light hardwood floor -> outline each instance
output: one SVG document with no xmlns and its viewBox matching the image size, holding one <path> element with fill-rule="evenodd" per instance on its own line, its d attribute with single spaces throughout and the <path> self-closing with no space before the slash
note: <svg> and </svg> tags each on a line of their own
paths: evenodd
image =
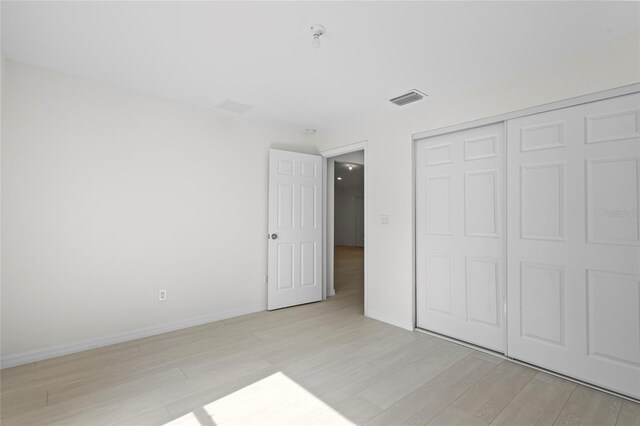
<svg viewBox="0 0 640 426">
<path fill-rule="evenodd" d="M 27 365 L 1 370 L 1 425 L 58 424 L 62 425 L 145 424 L 197 425 L 254 424 L 365 424 L 380 425 L 413 424 L 493 424 L 510 425 L 543 424 L 640 425 L 640 405 L 477 351 L 418 332 L 409 332 L 363 316 L 362 249 L 341 247 L 336 249 L 336 296 L 325 302 L 254 314 Z"/>
</svg>

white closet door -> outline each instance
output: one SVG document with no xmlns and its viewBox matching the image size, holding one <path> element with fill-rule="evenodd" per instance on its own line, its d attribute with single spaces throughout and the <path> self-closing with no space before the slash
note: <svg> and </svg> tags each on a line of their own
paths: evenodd
<svg viewBox="0 0 640 426">
<path fill-rule="evenodd" d="M 636 397 L 640 397 L 640 225 L 638 213 L 640 194 L 640 95 L 625 96 L 508 121 L 508 355 L 559 372 Z"/>
<path fill-rule="evenodd" d="M 504 124 L 500 123 L 427 139 L 416 143 L 417 311 L 417 323 L 419 327 L 500 351 L 504 350 L 504 241 Z"/>
</svg>

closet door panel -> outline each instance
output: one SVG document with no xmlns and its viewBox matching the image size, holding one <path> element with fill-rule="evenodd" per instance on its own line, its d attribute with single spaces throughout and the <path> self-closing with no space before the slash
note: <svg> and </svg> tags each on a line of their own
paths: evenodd
<svg viewBox="0 0 640 426">
<path fill-rule="evenodd" d="M 504 351 L 504 301 L 505 265 L 504 250 L 505 236 L 504 193 L 505 189 L 504 170 L 504 124 L 500 123 L 427 139 L 416 143 L 417 303 L 417 323 L 419 327 L 499 351 Z"/>
<path fill-rule="evenodd" d="M 640 95 L 635 94 L 511 120 L 507 123 L 508 145 L 507 174 L 508 228 L 508 355 L 571 376 L 636 397 L 640 396 L 640 225 L 638 213 L 640 194 Z"/>
</svg>

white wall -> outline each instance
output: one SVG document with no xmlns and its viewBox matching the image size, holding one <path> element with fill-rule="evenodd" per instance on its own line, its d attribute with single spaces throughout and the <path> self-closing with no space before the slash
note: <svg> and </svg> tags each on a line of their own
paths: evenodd
<svg viewBox="0 0 640 426">
<path fill-rule="evenodd" d="M 391 105 L 388 114 L 368 120 L 357 120 L 323 133 L 319 145 L 321 151 L 365 140 L 368 141 L 367 165 L 368 170 L 367 207 L 368 238 L 365 243 L 367 255 L 367 315 L 406 328 L 412 328 L 414 319 L 413 176 L 413 153 L 412 134 L 555 101 L 634 83 L 640 81 L 640 45 L 637 34 L 631 34 L 588 53 L 568 56 L 563 59 L 498 80 L 477 90 L 446 99 L 429 98 L 418 104 L 399 109 Z M 380 215 L 390 215 L 390 225 L 380 225 Z M 421 87 L 425 91 L 429 92 L 429 87 Z"/>
<path fill-rule="evenodd" d="M 6 60 L 2 77 L 2 357 L 4 366 L 197 323 L 264 309 L 266 301 L 266 262 L 268 147 L 316 153 L 314 137 L 281 132 L 248 122 L 237 115 L 194 107 Z M 167 289 L 168 301 L 158 302 L 158 289 Z"/>
<path fill-rule="evenodd" d="M 334 213 L 335 221 L 334 245 L 339 246 L 356 246 L 356 197 L 360 197 L 364 196 L 364 187 L 354 188 L 335 188 L 335 195 Z"/>
</svg>

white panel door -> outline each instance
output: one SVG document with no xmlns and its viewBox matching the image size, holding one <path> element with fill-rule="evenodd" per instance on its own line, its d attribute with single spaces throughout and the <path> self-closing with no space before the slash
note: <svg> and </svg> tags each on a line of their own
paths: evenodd
<svg viewBox="0 0 640 426">
<path fill-rule="evenodd" d="M 322 157 L 279 150 L 270 150 L 269 190 L 268 295 L 268 310 L 318 301 L 322 298 Z"/>
<path fill-rule="evenodd" d="M 505 240 L 504 203 L 504 123 L 491 125 L 426 139 L 416 144 L 416 174 L 417 326 L 499 351 L 504 351 L 504 291 L 505 275 L 504 244 Z"/>
<path fill-rule="evenodd" d="M 559 372 L 632 396 L 640 397 L 640 219 L 638 215 L 640 183 L 640 96 L 636 94 L 525 117 L 508 121 L 508 355 Z"/>
</svg>

